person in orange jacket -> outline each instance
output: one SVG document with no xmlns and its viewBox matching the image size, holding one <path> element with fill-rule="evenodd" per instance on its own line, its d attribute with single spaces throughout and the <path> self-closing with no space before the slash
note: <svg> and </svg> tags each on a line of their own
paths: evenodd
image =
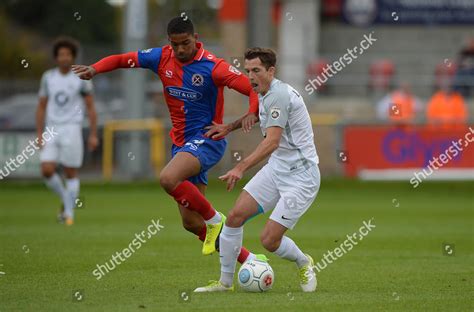
<svg viewBox="0 0 474 312">
<path fill-rule="evenodd" d="M 399 89 L 393 91 L 380 100 L 377 104 L 376 112 L 379 120 L 389 120 L 396 123 L 411 123 L 415 120 L 416 116 L 422 109 L 422 103 L 411 91 L 411 86 L 407 83 L 401 83 Z"/>
<path fill-rule="evenodd" d="M 438 125 L 444 128 L 448 128 L 464 126 L 468 118 L 468 111 L 463 97 L 459 92 L 455 91 L 449 86 L 438 91 L 432 96 L 427 105 L 426 116 L 428 123 L 432 125 Z"/>
</svg>

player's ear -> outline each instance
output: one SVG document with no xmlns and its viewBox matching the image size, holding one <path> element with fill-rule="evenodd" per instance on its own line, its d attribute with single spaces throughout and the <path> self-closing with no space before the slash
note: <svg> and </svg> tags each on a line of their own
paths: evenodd
<svg viewBox="0 0 474 312">
<path fill-rule="evenodd" d="M 197 41 L 199 36 L 198 33 L 194 33 L 194 37 Z"/>
<path fill-rule="evenodd" d="M 273 75 L 275 74 L 275 72 L 276 68 L 274 66 L 270 66 L 268 70 L 269 73 Z"/>
</svg>

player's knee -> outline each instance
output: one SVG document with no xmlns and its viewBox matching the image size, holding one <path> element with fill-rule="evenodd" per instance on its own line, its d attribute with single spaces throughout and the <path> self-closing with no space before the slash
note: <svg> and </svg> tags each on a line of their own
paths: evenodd
<svg viewBox="0 0 474 312">
<path fill-rule="evenodd" d="M 234 227 L 238 227 L 242 226 L 245 222 L 246 218 L 243 212 L 241 212 L 235 209 L 234 209 L 230 211 L 227 217 L 226 224 L 227 226 Z"/>
<path fill-rule="evenodd" d="M 45 178 L 49 178 L 54 175 L 55 170 L 56 169 L 52 166 L 42 166 L 41 169 L 42 176 Z"/>
<path fill-rule="evenodd" d="M 77 177 L 77 169 L 69 168 L 64 170 L 65 177 L 68 179 L 73 179 Z"/>
<path fill-rule="evenodd" d="M 280 240 L 278 238 L 271 236 L 273 235 L 268 235 L 265 231 L 261 234 L 260 238 L 262 245 L 265 249 L 271 252 L 273 252 L 277 250 L 280 244 Z"/>
<path fill-rule="evenodd" d="M 171 192 L 176 188 L 177 184 L 178 181 L 170 174 L 166 171 L 162 171 L 159 178 L 160 184 L 168 193 Z"/>
</svg>

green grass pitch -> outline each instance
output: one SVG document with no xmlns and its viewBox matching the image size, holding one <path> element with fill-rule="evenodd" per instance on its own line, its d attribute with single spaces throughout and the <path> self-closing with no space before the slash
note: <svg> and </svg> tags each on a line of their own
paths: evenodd
<svg viewBox="0 0 474 312">
<path fill-rule="evenodd" d="M 201 243 L 182 228 L 176 203 L 155 183 L 105 184 L 83 183 L 81 193 L 84 199 L 84 208 L 76 212 L 76 224 L 69 228 L 54 222 L 59 200 L 40 183 L 1 182 L 0 187 L 0 273 L 0 311 L 264 311 L 426 311 L 473 311 L 474 249 L 474 184 L 466 182 L 424 183 L 414 190 L 409 183 L 374 183 L 340 180 L 324 180 L 317 200 L 289 235 L 304 251 L 310 253 L 317 262 L 327 250 L 332 250 L 371 218 L 376 226 L 358 245 L 318 274 L 318 290 L 314 293 L 301 293 L 295 266 L 265 251 L 259 241 L 259 234 L 268 216 L 259 216 L 245 225 L 244 244 L 253 251 L 268 254 L 275 273 L 275 284 L 270 292 L 258 294 L 241 292 L 210 294 L 191 294 L 191 290 L 219 277 L 219 259 L 217 254 L 205 257 L 200 254 Z M 123 263 L 98 281 L 92 274 L 96 264 L 104 264 L 115 252 L 123 250 L 133 239 L 135 234 L 145 230 L 152 220 L 160 219 L 164 228 L 145 243 Z M 228 213 L 238 195 L 238 189 L 228 194 L 222 182 L 212 181 L 207 196 L 218 210 Z M 81 297 L 72 297 L 75 291 L 81 291 Z M 449 244 L 449 250 L 443 250 L 443 243 Z"/>
</svg>

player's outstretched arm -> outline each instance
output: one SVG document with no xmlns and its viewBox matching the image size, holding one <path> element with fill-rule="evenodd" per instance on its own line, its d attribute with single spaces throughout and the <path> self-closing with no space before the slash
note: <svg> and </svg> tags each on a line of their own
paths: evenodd
<svg viewBox="0 0 474 312">
<path fill-rule="evenodd" d="M 72 65 L 72 71 L 81 79 L 85 80 L 89 80 L 93 78 L 97 73 L 95 69 L 91 66 L 83 65 Z"/>
<path fill-rule="evenodd" d="M 138 52 L 130 52 L 123 54 L 112 55 L 104 58 L 100 60 L 94 64 L 89 66 L 85 65 L 72 65 L 72 71 L 80 78 L 84 80 L 88 80 L 92 79 L 96 75 L 102 73 L 108 72 L 116 69 L 123 68 L 139 68 L 138 56 Z"/>
<path fill-rule="evenodd" d="M 240 120 L 240 127 L 242 127 L 245 132 L 249 132 L 258 120 L 258 108 L 259 106 L 257 93 L 253 91 L 248 77 L 242 74 L 238 69 L 224 61 L 217 64 L 212 73 L 214 81 L 219 85 L 226 86 L 237 91 L 238 92 L 249 97 L 249 107 L 248 114 Z"/>
</svg>

